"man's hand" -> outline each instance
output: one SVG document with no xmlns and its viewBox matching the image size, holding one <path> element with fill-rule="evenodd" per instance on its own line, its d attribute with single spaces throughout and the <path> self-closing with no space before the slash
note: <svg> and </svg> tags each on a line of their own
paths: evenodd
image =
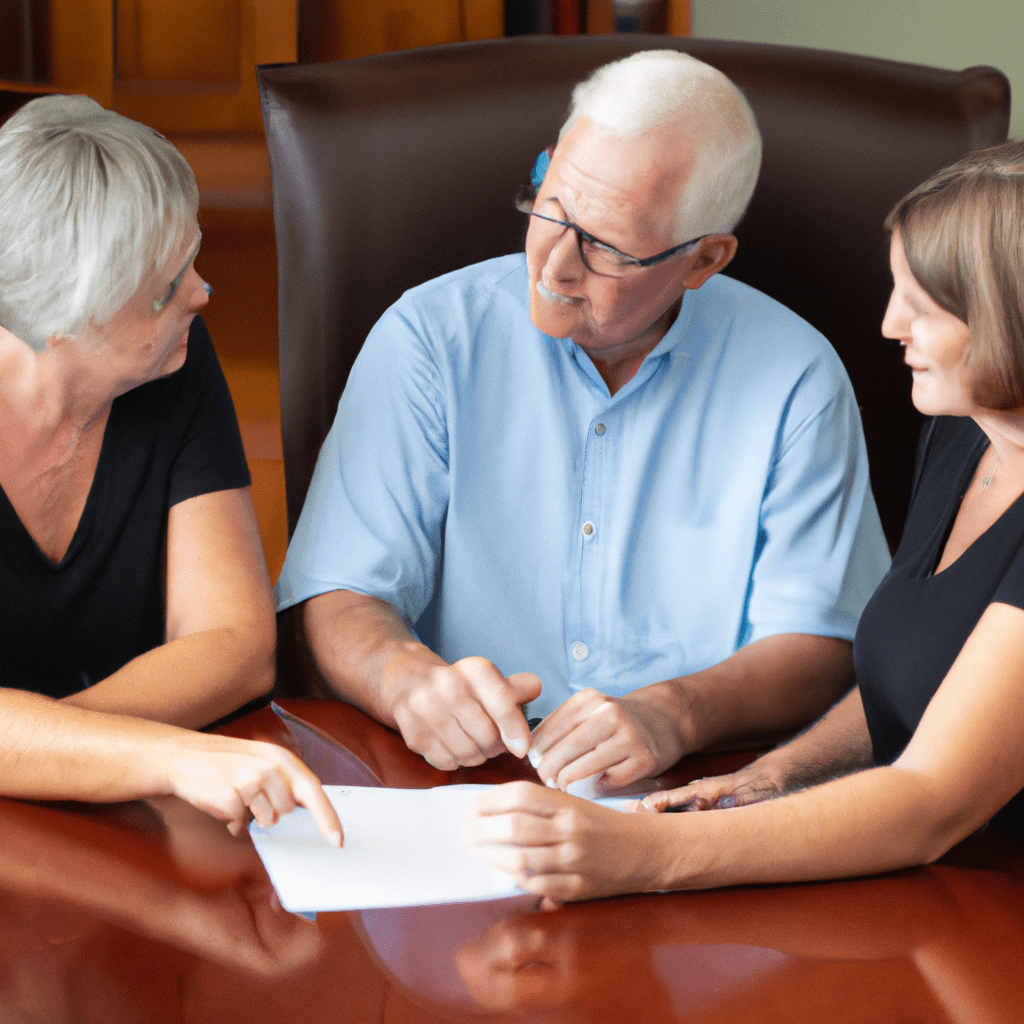
<svg viewBox="0 0 1024 1024">
<path fill-rule="evenodd" d="M 388 680 L 382 698 L 388 702 L 388 709 L 407 745 L 435 767 L 444 770 L 480 764 L 507 749 L 519 758 L 525 756 L 530 744 L 530 731 L 520 706 L 537 698 L 541 690 L 541 680 L 533 673 L 516 673 L 507 678 L 489 661 L 481 657 L 467 657 L 451 665 L 442 663 L 423 667 L 423 671 Z"/>
<path fill-rule="evenodd" d="M 507 749 L 520 758 L 526 755 L 530 742 L 530 732 L 520 706 L 540 696 L 541 680 L 531 673 L 518 673 L 506 678 L 493 663 L 481 657 L 467 657 L 451 665 L 416 639 L 391 605 L 379 599 L 349 591 L 331 591 L 311 599 L 302 606 L 302 621 L 306 638 L 323 678 L 338 696 L 400 732 L 407 745 L 441 771 L 480 764 Z"/>
<path fill-rule="evenodd" d="M 639 779 L 659 774 L 677 761 L 686 751 L 680 731 L 677 711 L 664 684 L 656 684 L 617 700 L 592 689 L 579 692 L 554 711 L 535 731 L 531 751 L 531 760 L 544 782 L 564 789 L 573 782 L 596 775 L 606 788 L 619 788 Z"/>
</svg>

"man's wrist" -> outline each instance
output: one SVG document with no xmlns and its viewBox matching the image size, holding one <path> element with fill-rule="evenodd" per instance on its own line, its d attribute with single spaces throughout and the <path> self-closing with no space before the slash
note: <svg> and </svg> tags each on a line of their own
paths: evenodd
<svg viewBox="0 0 1024 1024">
<path fill-rule="evenodd" d="M 690 689 L 683 685 L 684 679 L 675 679 L 652 684 L 641 688 L 621 698 L 621 703 L 629 710 L 630 703 L 639 706 L 630 712 L 646 734 L 646 741 L 657 761 L 659 770 L 665 770 L 679 759 L 695 749 L 691 694 Z"/>
<path fill-rule="evenodd" d="M 698 693 L 689 676 L 683 676 L 652 685 L 644 689 L 652 691 L 651 699 L 661 707 L 674 732 L 674 738 L 679 748 L 679 756 L 682 757 L 701 749 L 707 745 L 702 728 L 701 704 Z"/>
<path fill-rule="evenodd" d="M 438 669 L 449 667 L 443 659 L 425 645 L 414 639 L 402 639 L 385 645 L 391 649 L 380 652 L 381 659 L 372 690 L 372 715 L 384 724 L 394 728 L 398 727 L 396 713 L 398 708 L 407 698 L 410 693 L 429 682 L 431 674 Z"/>
</svg>

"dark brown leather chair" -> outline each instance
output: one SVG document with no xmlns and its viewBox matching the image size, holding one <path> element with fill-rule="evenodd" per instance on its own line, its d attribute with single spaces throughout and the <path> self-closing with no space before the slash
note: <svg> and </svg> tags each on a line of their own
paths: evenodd
<svg viewBox="0 0 1024 1024">
<path fill-rule="evenodd" d="M 258 72 L 271 164 L 279 273 L 279 338 L 283 435 L 289 534 L 297 522 L 317 456 L 353 361 L 373 323 L 405 289 L 460 266 L 522 248 L 526 224 L 511 202 L 541 149 L 555 141 L 574 84 L 599 65 L 641 49 L 674 47 L 718 67 L 742 88 L 755 111 L 764 139 L 763 169 L 751 207 L 738 229 L 739 252 L 728 273 L 766 292 L 806 318 L 830 339 L 847 367 L 862 409 L 875 496 L 890 545 L 897 541 L 906 508 L 919 423 L 909 399 L 910 380 L 897 346 L 881 338 L 880 326 L 890 287 L 883 219 L 895 201 L 934 171 L 970 151 L 1005 140 L 1009 118 L 1009 86 L 1004 74 L 988 66 L 951 71 L 839 53 L 763 44 L 658 36 L 526 37 L 426 48 L 331 64 L 263 66 Z"/>
<path fill-rule="evenodd" d="M 639 49 L 675 47 L 719 67 L 743 89 L 756 113 L 764 139 L 764 168 L 750 210 L 738 229 L 739 254 L 727 272 L 773 296 L 810 321 L 832 341 L 848 369 L 862 408 L 876 498 L 890 544 L 897 540 L 905 512 L 918 426 L 900 353 L 879 331 L 890 285 L 882 220 L 894 202 L 933 171 L 974 149 L 1004 141 L 1009 120 L 1009 86 L 1002 72 L 977 66 L 958 72 L 805 48 L 660 36 L 525 37 L 434 47 L 329 64 L 264 66 L 258 72 L 272 171 L 280 292 L 279 335 L 283 434 L 289 529 L 294 529 L 318 454 L 353 360 L 375 319 L 406 289 L 451 269 L 522 248 L 526 224 L 511 202 L 540 149 L 555 141 L 573 85 L 595 67 Z"/>
</svg>

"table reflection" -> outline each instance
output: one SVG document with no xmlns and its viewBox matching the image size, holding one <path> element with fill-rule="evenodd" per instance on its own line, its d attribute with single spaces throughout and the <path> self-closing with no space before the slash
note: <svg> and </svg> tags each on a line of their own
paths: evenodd
<svg viewBox="0 0 1024 1024">
<path fill-rule="evenodd" d="M 282 909 L 249 840 L 232 838 L 221 824 L 171 798 L 92 809 L 36 805 L 0 800 L 0 833 L 3 837 L 0 873 L 0 948 L 7 958 L 23 950 L 78 941 L 107 924 L 255 974 L 279 977 L 316 956 L 322 943 L 314 925 Z"/>
<path fill-rule="evenodd" d="M 420 908 L 363 913 L 363 934 L 389 974 L 420 1005 L 438 1012 L 474 1010 L 498 1017 L 560 1022 L 618 1020 L 771 1021 L 787 1020 L 896 1021 L 1019 1021 L 1024 1003 L 1016 978 L 1024 940 L 1024 897 L 1019 882 L 993 871 L 943 865 L 886 877 L 823 885 L 778 887 L 717 893 L 669 894 L 623 898 L 542 911 L 528 907 Z"/>
</svg>

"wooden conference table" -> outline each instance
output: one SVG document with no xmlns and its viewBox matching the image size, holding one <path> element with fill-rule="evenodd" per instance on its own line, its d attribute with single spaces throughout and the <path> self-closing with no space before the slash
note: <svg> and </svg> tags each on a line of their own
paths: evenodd
<svg viewBox="0 0 1024 1024">
<path fill-rule="evenodd" d="M 993 830 L 971 838 L 936 865 L 881 877 L 834 883 L 627 897 L 538 912 L 529 898 L 461 906 L 321 914 L 310 920 L 282 911 L 251 843 L 174 799 L 105 806 L 0 801 L 0 1022 L 4 1024 L 184 1024 L 188 1022 L 321 1024 L 424 1024 L 443 1021 L 660 1022 L 807 1022 L 891 1024 L 942 1022 L 1018 1022 L 1024 1019 L 1024 848 Z M 531 769 L 508 756 L 446 777 L 406 750 L 398 737 L 345 704 L 285 700 L 285 708 L 343 744 L 347 752 L 298 727 L 291 738 L 327 782 L 356 784 L 377 777 L 387 785 L 413 787 L 530 776 Z M 229 725 L 232 734 L 289 742 L 287 727 L 267 708 Z M 704 758 L 681 765 L 680 777 L 724 769 L 737 760 Z"/>
</svg>

